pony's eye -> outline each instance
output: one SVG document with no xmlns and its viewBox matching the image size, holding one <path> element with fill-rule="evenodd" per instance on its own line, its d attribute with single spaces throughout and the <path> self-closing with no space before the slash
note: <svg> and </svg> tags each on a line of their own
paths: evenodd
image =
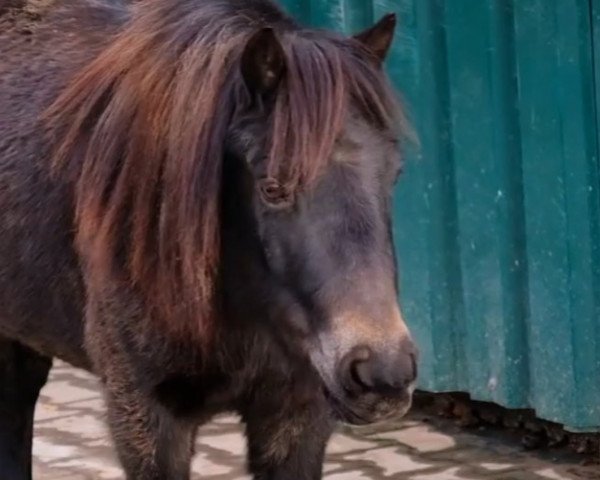
<svg viewBox="0 0 600 480">
<path fill-rule="evenodd" d="M 282 209 L 289 208 L 294 202 L 293 193 L 290 188 L 282 184 L 275 179 L 270 177 L 268 178 L 264 178 L 258 181 L 258 190 L 261 199 L 268 207 L 276 209 Z"/>
</svg>

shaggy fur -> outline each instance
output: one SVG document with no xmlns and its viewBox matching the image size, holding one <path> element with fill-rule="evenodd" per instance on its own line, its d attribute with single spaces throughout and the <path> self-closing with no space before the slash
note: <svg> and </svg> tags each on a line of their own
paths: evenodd
<svg viewBox="0 0 600 480">
<path fill-rule="evenodd" d="M 129 480 L 187 480 L 196 427 L 219 411 L 234 410 L 243 416 L 249 442 L 249 469 L 257 479 L 320 479 L 324 447 L 336 419 L 363 424 L 406 411 L 416 372 L 414 350 L 396 303 L 395 265 L 390 230 L 390 195 L 399 165 L 397 143 L 404 123 L 380 67 L 393 35 L 393 16 L 353 39 L 300 28 L 267 0 L 148 0 L 144 2 L 35 0 L 0 4 L 0 478 L 10 480 L 31 478 L 32 411 L 54 356 L 96 373 L 104 384 L 112 437 Z"/>
</svg>

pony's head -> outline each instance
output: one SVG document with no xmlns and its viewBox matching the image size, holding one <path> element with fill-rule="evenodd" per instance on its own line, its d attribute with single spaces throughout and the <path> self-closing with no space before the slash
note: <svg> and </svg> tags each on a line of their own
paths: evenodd
<svg viewBox="0 0 600 480">
<path fill-rule="evenodd" d="M 392 39 L 395 17 L 389 16 L 367 31 L 350 39 L 328 36 L 320 32 L 259 30 L 247 41 L 239 66 L 249 99 L 234 115 L 226 144 L 225 163 L 237 171 L 238 183 L 226 197 L 230 221 L 226 246 L 242 253 L 225 255 L 232 260 L 231 275 L 242 279 L 245 264 L 251 273 L 235 291 L 247 289 L 237 308 L 251 318 L 266 319 L 249 311 L 249 305 L 260 302 L 277 337 L 283 332 L 301 343 L 322 380 L 328 397 L 343 419 L 351 423 L 367 423 L 404 413 L 409 405 L 416 375 L 416 351 L 399 309 L 391 228 L 392 191 L 401 166 L 399 146 L 403 122 L 380 68 Z"/>
<path fill-rule="evenodd" d="M 396 18 L 388 15 L 370 29 L 351 38 L 299 28 L 267 2 L 250 2 L 244 7 L 228 1 L 200 2 L 180 1 L 139 3 L 130 22 L 66 89 L 49 112 L 50 125 L 58 140 L 55 161 L 73 175 L 76 184 L 77 244 L 86 265 L 88 288 L 99 288 L 115 274 L 128 280 L 144 300 L 152 325 L 174 335 L 196 337 L 205 350 L 222 323 L 218 316 L 268 329 L 288 346 L 297 346 L 322 381 L 324 392 L 342 418 L 351 423 L 368 423 L 407 411 L 416 377 L 415 349 L 399 309 L 391 230 L 392 190 L 401 165 L 398 146 L 404 124 L 381 67 L 392 39 Z"/>
</svg>

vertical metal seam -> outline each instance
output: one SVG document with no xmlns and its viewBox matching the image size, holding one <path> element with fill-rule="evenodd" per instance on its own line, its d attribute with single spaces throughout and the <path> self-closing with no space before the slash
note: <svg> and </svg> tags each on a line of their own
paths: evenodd
<svg viewBox="0 0 600 480">
<path fill-rule="evenodd" d="M 431 141 L 439 146 L 435 150 L 442 153 L 443 158 L 430 158 L 435 165 L 435 172 L 442 197 L 449 200 L 443 208 L 440 217 L 444 227 L 442 261 L 442 286 L 446 291 L 448 303 L 445 307 L 451 321 L 447 326 L 450 331 L 453 380 L 449 382 L 456 387 L 460 381 L 459 368 L 459 354 L 462 349 L 461 339 L 454 327 L 461 321 L 460 316 L 462 301 L 462 275 L 459 258 L 457 205 L 454 181 L 454 155 L 452 145 L 451 110 L 446 30 L 443 24 L 444 0 L 428 0 L 424 12 L 422 29 L 428 39 L 426 48 L 432 70 L 426 74 L 435 77 L 431 84 L 436 92 L 429 92 L 436 95 L 431 103 L 433 125 L 423 127 L 435 130 L 436 138 Z M 430 291 L 431 304 L 435 304 L 433 296 L 440 292 Z M 432 208 L 441 208 L 439 204 Z M 434 371 L 438 370 L 434 362 Z M 435 52 L 437 58 L 432 58 Z"/>
<path fill-rule="evenodd" d="M 600 78 L 597 77 L 600 75 L 600 64 L 596 55 L 600 55 L 600 51 L 597 51 L 597 47 L 596 42 L 600 43 L 600 32 L 597 31 L 595 23 L 595 19 L 596 13 L 595 9 L 594 4 L 593 0 L 588 0 L 588 16 L 590 24 L 589 26 L 591 35 L 592 71 L 593 78 L 592 79 L 593 88 L 592 92 L 593 98 L 593 107 L 595 115 L 596 147 L 596 151 L 598 155 L 596 159 L 597 166 L 600 170 L 600 95 L 599 91 L 600 87 Z M 600 17 L 600 12 L 597 13 Z"/>
<path fill-rule="evenodd" d="M 506 227 L 511 237 L 505 259 L 509 260 L 508 271 L 502 275 L 510 275 L 516 284 L 514 296 L 507 301 L 505 291 L 503 297 L 503 310 L 506 320 L 511 321 L 506 315 L 512 315 L 514 323 L 523 342 L 520 347 L 523 360 L 518 372 L 521 377 L 517 383 L 522 384 L 522 392 L 518 401 L 511 400 L 518 404 L 527 404 L 529 399 L 530 382 L 529 361 L 529 337 L 527 323 L 529 316 L 529 300 L 527 244 L 524 203 L 524 190 L 522 168 L 523 157 L 520 124 L 520 114 L 517 104 L 520 95 L 516 61 L 516 51 L 513 1 L 493 0 L 491 4 L 492 21 L 491 30 L 492 54 L 491 65 L 493 76 L 492 90 L 495 106 L 502 113 L 497 116 L 498 126 L 495 130 L 496 136 L 500 134 L 504 138 L 495 138 L 501 154 L 496 157 L 496 162 L 504 162 L 508 164 L 505 168 L 511 172 L 510 179 L 506 179 L 507 171 L 502 181 L 506 192 L 507 211 L 504 215 L 511 215 Z M 517 351 L 512 351 L 512 355 L 517 355 Z"/>
</svg>

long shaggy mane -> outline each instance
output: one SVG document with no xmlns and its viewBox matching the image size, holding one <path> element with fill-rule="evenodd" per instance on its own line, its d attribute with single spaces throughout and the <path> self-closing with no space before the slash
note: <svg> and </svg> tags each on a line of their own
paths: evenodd
<svg viewBox="0 0 600 480">
<path fill-rule="evenodd" d="M 215 282 L 220 262 L 220 199 L 224 142 L 233 115 L 250 102 L 240 71 L 240 60 L 245 44 L 258 28 L 273 27 L 285 51 L 286 73 L 277 92 L 270 123 L 269 142 L 269 173 L 290 189 L 308 188 L 326 165 L 332 148 L 351 106 L 357 104 L 370 119 L 386 129 L 397 124 L 395 102 L 380 71 L 357 42 L 326 33 L 299 28 L 272 4 L 258 0 L 150 0 L 135 3 L 128 22 L 97 57 L 77 73 L 52 106 L 46 116 L 55 145 L 53 161 L 56 173 L 70 175 L 75 185 L 76 243 L 95 289 L 118 271 L 141 294 L 150 315 L 172 332 L 209 339 L 215 326 Z"/>
</svg>

